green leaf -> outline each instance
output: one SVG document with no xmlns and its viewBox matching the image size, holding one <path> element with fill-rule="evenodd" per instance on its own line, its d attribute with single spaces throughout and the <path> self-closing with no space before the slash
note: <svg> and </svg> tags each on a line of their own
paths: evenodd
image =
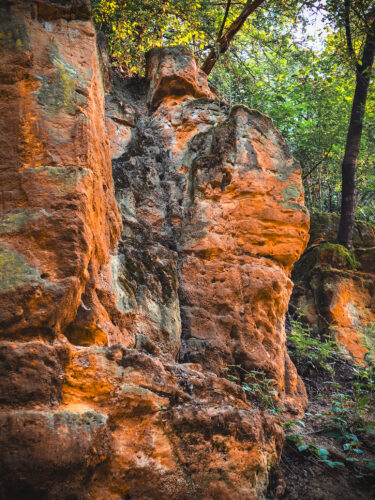
<svg viewBox="0 0 375 500">
<path fill-rule="evenodd" d="M 323 460 L 321 461 L 329 466 L 329 467 L 334 468 L 337 466 L 344 466 L 346 465 L 342 462 L 338 461 L 325 460 Z"/>
<path fill-rule="evenodd" d="M 359 442 L 359 441 L 358 437 L 354 434 L 350 433 L 349 435 L 348 433 L 348 438 L 353 441 L 358 442 Z"/>
<path fill-rule="evenodd" d="M 327 450 L 323 448 L 319 448 L 317 451 L 317 453 L 320 457 L 324 458 L 328 457 L 329 453 L 328 450 Z"/>
<path fill-rule="evenodd" d="M 308 445 L 302 445 L 298 446 L 298 451 L 302 452 L 303 451 L 307 450 L 309 447 Z"/>
<path fill-rule="evenodd" d="M 293 434 L 295 435 L 290 435 L 286 436 L 287 441 L 299 444 L 300 445 L 302 444 L 302 440 L 301 437 L 303 437 L 299 434 Z"/>
</svg>

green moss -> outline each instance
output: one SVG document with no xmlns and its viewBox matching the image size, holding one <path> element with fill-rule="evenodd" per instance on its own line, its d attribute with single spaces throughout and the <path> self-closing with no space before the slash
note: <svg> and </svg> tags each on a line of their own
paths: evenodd
<svg viewBox="0 0 375 500">
<path fill-rule="evenodd" d="M 318 269 L 320 274 L 325 271 L 330 271 L 335 268 L 335 272 L 345 272 L 352 277 L 354 271 L 360 266 L 355 256 L 354 250 L 349 250 L 345 247 L 336 243 L 325 242 L 325 243 L 311 247 L 307 250 L 296 264 L 292 273 L 292 278 L 295 283 L 303 283 L 308 284 L 314 271 Z"/>
<path fill-rule="evenodd" d="M 374 322 L 368 324 L 361 329 L 361 336 L 363 340 L 363 344 L 368 348 L 369 354 L 372 359 L 375 360 L 375 323 Z"/>
<path fill-rule="evenodd" d="M 91 171 L 86 168 L 80 168 L 73 166 L 49 166 L 45 165 L 33 169 L 34 172 L 46 172 L 52 179 L 56 179 L 59 183 L 59 188 L 64 192 L 68 192 L 72 190 L 85 176 L 90 175 Z"/>
<path fill-rule="evenodd" d="M 302 191 L 301 187 L 294 183 L 291 183 L 290 185 L 284 188 L 281 192 L 282 198 L 283 196 L 284 201 L 288 202 L 290 200 L 294 200 L 298 199 L 302 192 Z"/>
<path fill-rule="evenodd" d="M 337 238 L 340 216 L 335 213 L 311 213 L 310 242 L 316 242 L 324 240 L 334 242 Z M 353 247 L 370 247 L 375 246 L 375 228 L 366 222 L 362 221 L 356 221 L 354 226 L 353 243 Z"/>
<path fill-rule="evenodd" d="M 43 283 L 43 281 L 40 277 L 38 270 L 28 264 L 23 256 L 13 250 L 7 245 L 4 243 L 0 243 L 0 291 L 2 292 L 10 290 L 23 285 L 30 285 L 34 286 Z"/>
<path fill-rule="evenodd" d="M 281 191 L 281 195 L 284 201 L 281 204 L 283 208 L 290 209 L 298 211 L 306 211 L 305 207 L 297 202 L 296 201 L 300 196 L 304 189 L 294 183 L 292 183 L 286 187 Z M 280 174 L 279 177 L 280 181 L 282 178 L 280 179 Z"/>
<path fill-rule="evenodd" d="M 330 243 L 328 242 L 318 246 L 319 256 L 319 260 L 325 262 L 327 261 L 332 263 L 332 267 L 344 268 L 352 270 L 356 270 L 358 268 L 359 264 L 355 257 L 354 250 L 349 250 L 345 247 L 339 244 L 335 243 Z"/>
<path fill-rule="evenodd" d="M 291 172 L 287 170 L 285 170 L 277 173 L 276 178 L 282 182 L 286 182 L 287 180 L 290 176 Z"/>
<path fill-rule="evenodd" d="M 17 209 L 10 212 L 5 215 L 0 221 L 0 234 L 16 231 L 19 229 L 30 220 L 37 217 L 38 215 L 30 211 L 26 210 Z"/>
<path fill-rule="evenodd" d="M 59 75 L 62 86 L 62 102 L 63 106 L 68 107 L 74 104 L 75 90 L 75 85 L 76 81 L 75 72 L 65 64 L 63 61 L 56 58 L 54 61 L 55 65 L 59 70 Z"/>
<path fill-rule="evenodd" d="M 83 106 L 85 100 L 84 96 L 76 92 L 76 85 L 80 87 L 84 86 L 79 80 L 78 74 L 59 54 L 55 46 L 50 48 L 51 56 L 51 60 L 56 69 L 54 73 L 48 76 L 38 77 L 41 80 L 42 84 L 37 96 L 38 102 L 46 106 L 53 111 L 59 111 L 64 108 L 70 113 L 75 114 L 77 110 L 77 105 Z"/>
</svg>

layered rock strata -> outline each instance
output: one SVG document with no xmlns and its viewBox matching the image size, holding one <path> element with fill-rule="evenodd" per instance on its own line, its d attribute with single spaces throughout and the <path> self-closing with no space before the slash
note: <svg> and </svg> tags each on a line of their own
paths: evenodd
<svg viewBox="0 0 375 500">
<path fill-rule="evenodd" d="M 272 469 L 277 468 L 283 441 L 282 430 L 275 418 L 247 395 L 241 386 L 224 378 L 223 367 L 235 363 L 239 372 L 259 370 L 276 380 L 275 404 L 297 415 L 305 404 L 305 392 L 285 351 L 284 317 L 291 289 L 290 269 L 305 247 L 308 226 L 299 169 L 269 118 L 241 106 L 231 109 L 216 99 L 192 56 L 181 48 L 155 49 L 149 54 L 146 79 L 126 80 L 101 73 L 95 34 L 86 2 L 14 1 L 2 6 L 0 96 L 3 121 L 1 138 L 0 301 L 0 497 L 10 499 L 162 499 L 209 498 L 256 499 L 265 494 Z M 114 189 L 109 152 L 113 158 Z"/>
<path fill-rule="evenodd" d="M 1 164 L 0 281 L 0 331 L 3 338 L 54 337 L 69 328 L 73 331 L 72 323 L 90 311 L 92 318 L 85 323 L 88 337 L 95 336 L 95 329 L 121 336 L 120 327 L 111 321 L 110 313 L 101 302 L 94 288 L 103 284 L 103 295 L 110 294 L 105 265 L 116 246 L 121 227 L 118 210 L 114 199 L 108 141 L 104 125 L 104 95 L 95 46 L 95 32 L 87 13 L 88 6 L 75 2 L 70 12 L 65 2 L 61 9 L 56 2 L 9 2 L 2 7 L 0 19 L 1 45 Z"/>
</svg>

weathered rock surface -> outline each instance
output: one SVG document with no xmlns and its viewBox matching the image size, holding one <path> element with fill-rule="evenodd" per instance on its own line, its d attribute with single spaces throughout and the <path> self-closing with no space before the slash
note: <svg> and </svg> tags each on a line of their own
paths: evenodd
<svg viewBox="0 0 375 500">
<path fill-rule="evenodd" d="M 240 106 L 232 109 L 216 100 L 192 56 L 180 48 L 156 49 L 149 54 L 146 79 L 123 80 L 102 75 L 88 1 L 13 1 L 0 8 L 1 49 L 0 90 L 1 128 L 0 325 L 0 498 L 23 499 L 255 499 L 265 494 L 272 469 L 277 468 L 284 436 L 276 418 L 264 410 L 238 385 L 223 377 L 225 365 L 235 364 L 248 371 L 258 368 L 277 381 L 275 404 L 297 415 L 305 405 L 305 391 L 285 350 L 284 318 L 291 290 L 290 269 L 305 247 L 308 225 L 299 169 L 269 118 Z M 109 153 L 113 158 L 114 190 Z"/>
<path fill-rule="evenodd" d="M 88 2 L 20 2 L 3 4 L 0 15 L 1 49 L 1 105 L 2 126 L 1 135 L 0 210 L 0 331 L 3 336 L 14 338 L 39 336 L 53 337 L 63 332 L 70 337 L 69 329 L 81 328 L 80 317 L 90 309 L 91 318 L 81 327 L 88 329 L 87 335 L 105 338 L 107 334 L 123 336 L 118 325 L 111 322 L 110 314 L 101 303 L 96 287 L 103 289 L 102 295 L 106 295 L 105 265 L 116 245 L 120 229 L 118 210 L 114 200 L 109 148 L 104 126 L 104 97 L 95 44 L 95 33 L 87 14 Z"/>
<path fill-rule="evenodd" d="M 295 286 L 291 300 L 292 307 L 300 312 L 303 319 L 314 332 L 329 336 L 333 334 L 340 346 L 359 363 L 368 351 L 375 353 L 375 306 L 373 298 L 375 293 L 375 231 L 373 227 L 363 222 L 356 223 L 354 234 L 354 249 L 349 251 L 335 242 L 339 219 L 336 214 L 313 214 L 311 220 L 311 234 L 308 248 L 293 270 L 293 279 Z"/>
<path fill-rule="evenodd" d="M 179 360 L 197 363 L 218 374 L 225 364 L 239 364 L 245 369 L 261 369 L 278 381 L 280 393 L 285 403 L 296 404 L 303 393 L 293 366 L 281 345 L 285 344 L 284 317 L 292 286 L 288 276 L 292 266 L 304 248 L 307 240 L 308 217 L 303 205 L 303 195 L 299 169 L 270 119 L 255 111 L 239 106 L 230 110 L 213 98 L 196 98 L 192 96 L 201 76 L 197 68 L 192 68 L 184 53 L 181 61 L 175 55 L 174 66 L 188 68 L 188 79 L 179 74 L 178 96 L 172 85 L 171 96 L 165 96 L 151 115 L 147 106 L 149 92 L 135 94 L 130 81 L 127 88 L 115 82 L 112 99 L 117 98 L 119 111 L 123 107 L 123 123 L 134 121 L 131 140 L 126 143 L 124 154 L 113 161 L 116 193 L 123 219 L 124 231 L 118 257 L 118 275 L 123 310 L 134 314 L 131 330 L 147 336 L 161 355 L 174 360 L 179 350 Z M 156 72 L 155 53 L 161 60 L 158 65 L 163 73 L 173 73 L 173 51 L 160 49 L 150 53 L 149 71 L 153 93 L 158 93 L 164 81 Z M 198 73 L 196 83 L 190 80 Z M 181 95 L 184 84 L 187 95 Z"/>
</svg>

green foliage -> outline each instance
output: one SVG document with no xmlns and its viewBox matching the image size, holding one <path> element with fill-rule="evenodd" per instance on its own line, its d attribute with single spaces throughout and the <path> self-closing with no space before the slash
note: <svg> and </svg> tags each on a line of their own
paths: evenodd
<svg viewBox="0 0 375 500">
<path fill-rule="evenodd" d="M 339 212 L 341 185 L 341 166 L 355 85 L 355 72 L 352 59 L 348 58 L 343 23 L 343 1 L 311 2 L 286 1 L 269 0 L 252 14 L 235 38 L 228 52 L 221 57 L 211 76 L 211 82 L 217 89 L 221 98 L 232 104 L 242 103 L 268 114 L 282 133 L 296 158 L 300 161 L 303 173 L 307 206 L 312 211 Z M 117 65 L 126 73 L 142 74 L 144 67 L 144 53 L 151 48 L 164 45 L 187 45 L 202 61 L 215 44 L 227 4 L 205 0 L 142 0 L 92 0 L 94 19 L 97 28 L 106 34 L 113 64 Z M 375 94 L 373 84 L 369 90 L 357 175 L 358 201 L 356 217 L 375 223 Z M 371 0 L 352 1 L 354 7 L 351 19 L 355 52 L 360 55 L 366 26 L 365 19 L 372 4 Z M 244 5 L 244 1 L 231 3 L 226 27 L 234 20 Z M 310 31 L 316 18 L 319 29 Z"/>
<path fill-rule="evenodd" d="M 124 2 L 117 0 L 91 0 L 93 11 L 93 18 L 97 29 L 105 33 L 108 41 L 109 49 L 114 65 L 120 66 L 123 71 L 129 74 L 142 74 L 144 69 L 144 57 L 146 52 L 154 47 L 170 45 L 181 45 L 189 47 L 198 58 L 204 59 L 210 48 L 214 46 L 222 23 L 226 4 L 222 3 L 215 3 L 208 0 L 128 0 Z M 233 2 L 228 14 L 226 27 L 236 18 L 244 6 L 242 2 Z"/>
<path fill-rule="evenodd" d="M 358 268 L 359 264 L 355 256 L 354 249 L 349 250 L 342 245 L 335 243 L 328 242 L 323 244 L 319 247 L 319 252 L 326 252 L 330 254 L 333 261 L 337 266 L 352 270 L 356 270 Z"/>
<path fill-rule="evenodd" d="M 127 73 L 142 73 L 144 65 L 144 53 L 153 47 L 165 45 L 189 45 L 193 44 L 196 49 L 202 49 L 206 42 L 208 27 L 204 20 L 208 21 L 208 26 L 214 24 L 213 14 L 209 8 L 210 1 L 204 0 L 169 0 L 160 2 L 159 0 L 128 0 L 124 2 L 112 0 L 92 0 L 93 16 L 96 27 L 107 35 L 110 53 L 116 65 L 119 64 Z"/>
<path fill-rule="evenodd" d="M 331 380 L 324 383 L 326 390 L 317 398 L 324 400 L 327 405 L 327 409 L 324 413 L 306 414 L 306 418 L 319 427 L 319 434 L 333 440 L 336 445 L 342 449 L 340 460 L 336 460 L 337 452 L 317 446 L 315 442 L 306 442 L 306 437 L 302 434 L 289 434 L 286 439 L 295 446 L 298 451 L 302 453 L 307 452 L 313 455 L 322 463 L 331 468 L 338 468 L 346 466 L 353 467 L 357 476 L 375 476 L 375 462 L 366 456 L 364 450 L 374 442 L 375 430 L 374 424 L 375 388 L 375 367 L 370 358 L 366 357 L 364 366 L 351 366 L 352 373 L 349 387 Z M 295 349 L 294 354 L 300 361 L 309 363 L 318 368 L 329 369 L 330 373 L 334 376 L 334 362 L 339 355 L 336 344 L 331 341 L 323 341 L 317 338 L 311 338 L 309 330 L 303 327 L 300 321 L 293 319 L 290 337 Z M 284 422 L 284 428 L 291 430 L 297 422 Z"/>
<path fill-rule="evenodd" d="M 369 357 L 371 353 L 375 353 L 375 322 L 371 322 L 363 327 L 361 331 L 361 335 L 364 340 L 364 344 L 365 344 L 369 352 Z"/>
<path fill-rule="evenodd" d="M 335 438 L 338 442 L 343 443 L 343 447 L 344 451 L 353 451 L 356 453 L 363 453 L 360 449 L 360 440 L 358 435 L 374 434 L 375 431 L 373 422 L 367 418 L 373 411 L 375 402 L 375 368 L 371 361 L 367 360 L 366 365 L 354 368 L 354 378 L 350 388 L 343 391 L 336 383 L 331 383 L 332 389 L 341 389 L 340 392 L 334 390 L 330 395 L 330 400 L 331 408 L 327 415 L 330 429 L 329 436 Z"/>
<path fill-rule="evenodd" d="M 338 212 L 340 207 L 341 185 L 341 165 L 345 149 L 346 137 L 355 85 L 355 72 L 345 50 L 345 35 L 333 5 L 340 2 L 330 2 L 330 12 L 321 7 L 318 13 L 313 8 L 300 14 L 292 11 L 289 16 L 272 16 L 268 10 L 271 23 L 260 15 L 251 20 L 248 29 L 240 33 L 239 39 L 214 70 L 212 80 L 223 96 L 233 104 L 242 102 L 267 114 L 273 119 L 277 128 L 281 131 L 293 153 L 300 162 L 302 167 L 307 205 L 311 211 Z M 369 90 L 358 168 L 358 204 L 356 217 L 375 223 L 375 144 L 373 140 L 375 129 L 375 94 L 373 84 Z M 320 31 L 310 36 L 301 34 L 309 17 L 320 19 Z M 363 36 L 363 22 L 354 18 L 357 28 L 355 32 L 358 36 L 357 46 Z"/>
<path fill-rule="evenodd" d="M 277 386 L 277 382 L 274 378 L 269 378 L 265 372 L 261 370 L 252 370 L 248 371 L 241 367 L 241 365 L 228 365 L 222 369 L 227 372 L 227 378 L 234 382 L 239 383 L 251 399 L 255 399 L 259 403 L 261 408 L 269 411 L 272 413 L 278 413 L 282 410 L 276 406 L 276 402 L 278 395 Z M 240 376 L 233 374 L 239 372 Z"/>
<path fill-rule="evenodd" d="M 332 364 L 333 363 L 337 354 L 337 345 L 335 341 L 328 339 L 321 340 L 321 338 L 313 337 L 309 328 L 305 327 L 299 319 L 291 319 L 291 332 L 287 335 L 294 348 L 294 355 L 298 361 L 311 364 L 316 370 L 327 370 L 332 373 L 333 369 Z"/>
</svg>

